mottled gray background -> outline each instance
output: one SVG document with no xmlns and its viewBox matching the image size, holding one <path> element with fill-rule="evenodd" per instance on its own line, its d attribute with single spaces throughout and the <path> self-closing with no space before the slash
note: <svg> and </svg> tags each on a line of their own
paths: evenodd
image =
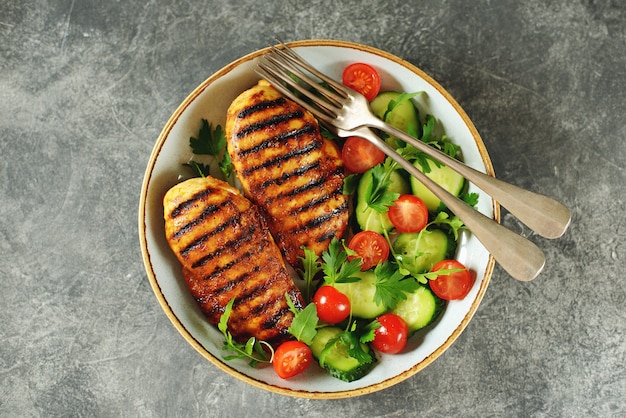
<svg viewBox="0 0 626 418">
<path fill-rule="evenodd" d="M 0 0 L 0 410 L 0 416 L 236 416 L 398 416 L 626 416 L 625 274 L 626 248 L 625 181 L 626 3 L 621 0 L 528 0 L 318 1 L 191 0 L 113 1 L 85 0 Z M 385 391 L 354 399 L 321 401 L 286 398 L 247 385 L 218 371 L 181 338 L 158 305 L 143 269 L 137 234 L 138 199 L 144 169 L 158 134 L 172 112 L 194 87 L 228 62 L 273 42 L 276 37 L 286 41 L 319 38 L 355 41 L 389 51 L 424 69 L 450 91 L 470 115 L 487 145 L 499 177 L 560 199 L 573 210 L 573 224 L 564 238 L 554 241 L 539 239 L 505 213 L 502 222 L 535 240 L 546 252 L 549 264 L 535 282 L 519 284 L 497 267 L 484 301 L 466 331 L 440 359 L 412 378 Z"/>
</svg>

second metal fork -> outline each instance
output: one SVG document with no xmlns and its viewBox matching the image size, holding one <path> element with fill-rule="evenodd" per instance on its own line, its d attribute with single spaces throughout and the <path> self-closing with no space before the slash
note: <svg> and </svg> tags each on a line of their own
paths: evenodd
<svg viewBox="0 0 626 418">
<path fill-rule="evenodd" d="M 478 171 L 384 122 L 372 114 L 367 99 L 353 90 L 346 87 L 320 72 L 289 48 L 283 45 L 282 49 L 274 47 L 259 60 L 257 72 L 283 93 L 309 110 L 323 123 L 347 131 L 351 131 L 362 126 L 366 126 L 379 129 L 406 142 L 457 172 L 495 199 L 512 214 L 538 234 L 546 238 L 553 239 L 562 236 L 569 225 L 571 218 L 570 210 L 559 202 L 546 196 L 523 189 Z M 309 100 L 305 100 L 293 94 L 287 86 L 296 90 Z M 310 73 L 327 84 L 326 86 L 311 78 Z M 297 77 L 298 81 L 294 80 L 291 75 Z"/>
</svg>

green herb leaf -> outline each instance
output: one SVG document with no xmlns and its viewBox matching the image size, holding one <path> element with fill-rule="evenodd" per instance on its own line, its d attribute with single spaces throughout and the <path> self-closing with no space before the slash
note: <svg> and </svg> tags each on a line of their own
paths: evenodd
<svg viewBox="0 0 626 418">
<path fill-rule="evenodd" d="M 447 212 L 442 211 L 438 213 L 436 217 L 427 225 L 427 227 L 431 225 L 446 226 L 449 228 L 453 235 L 455 240 L 458 240 L 458 234 L 461 229 L 465 227 L 464 223 L 455 215 L 451 217 Z"/>
<path fill-rule="evenodd" d="M 260 363 L 266 363 L 271 361 L 267 353 L 262 347 L 268 347 L 272 353 L 273 351 L 272 347 L 266 342 L 258 340 L 253 337 L 249 338 L 244 345 L 235 341 L 232 335 L 228 330 L 227 323 L 232 311 L 234 301 L 233 297 L 226 306 L 223 313 L 220 317 L 218 324 L 218 328 L 222 333 L 225 339 L 222 350 L 231 352 L 232 354 L 222 356 L 226 361 L 245 358 L 251 367 L 255 367 Z"/>
<path fill-rule="evenodd" d="M 408 93 L 404 92 L 399 95 L 395 100 L 391 100 L 388 104 L 387 108 L 382 118 L 382 120 L 386 120 L 387 117 L 396 107 L 409 100 L 416 96 L 419 92 L 412 93 Z"/>
<path fill-rule="evenodd" d="M 324 274 L 324 282 L 327 284 L 354 282 L 360 280 L 355 274 L 360 271 L 361 260 L 357 258 L 348 261 L 349 250 L 343 245 L 343 241 L 333 238 L 327 250 L 322 253 L 322 259 L 324 263 L 322 267 Z"/>
<path fill-rule="evenodd" d="M 463 194 L 462 198 L 464 202 L 473 207 L 477 205 L 479 198 L 479 197 L 478 193 L 472 192 L 468 193 Z"/>
<path fill-rule="evenodd" d="M 304 296 L 306 303 L 310 302 L 312 296 L 313 286 L 313 282 L 318 273 L 322 270 L 322 267 L 317 254 L 308 248 L 302 247 L 304 251 L 304 257 L 299 257 L 302 261 L 302 269 L 297 269 L 300 276 L 305 282 Z"/>
<path fill-rule="evenodd" d="M 390 183 L 391 185 L 390 174 L 397 168 L 397 164 L 384 162 L 386 163 L 382 165 L 376 165 L 371 169 L 372 181 L 367 189 L 364 197 L 367 205 L 377 212 L 380 213 L 385 213 L 388 209 L 399 197 L 399 193 L 393 192 L 391 194 L 388 190 Z"/>
<path fill-rule="evenodd" d="M 313 303 L 308 304 L 303 310 L 298 311 L 295 307 L 292 301 L 288 295 L 286 295 L 287 301 L 290 309 L 294 314 L 291 326 L 287 329 L 294 337 L 305 344 L 310 345 L 317 332 L 317 327 L 319 320 L 317 313 L 315 304 Z"/>
<path fill-rule="evenodd" d="M 206 177 L 210 175 L 210 166 L 192 160 L 187 163 L 182 164 L 192 169 L 195 175 L 201 177 Z"/>
<path fill-rule="evenodd" d="M 212 126 L 206 119 L 202 119 L 202 125 L 199 131 L 198 138 L 190 137 L 189 144 L 194 154 L 201 155 L 205 155 L 218 156 L 221 151 L 225 148 L 226 140 L 225 135 L 220 125 L 218 125 L 214 130 Z"/>
<path fill-rule="evenodd" d="M 359 181 L 362 175 L 358 174 L 349 174 L 351 175 L 347 175 L 344 179 L 343 194 L 347 195 L 351 195 L 355 193 L 358 187 Z"/>
<path fill-rule="evenodd" d="M 406 293 L 413 293 L 420 284 L 410 277 L 407 277 L 398 270 L 397 266 L 389 262 L 378 264 L 374 271 L 376 278 L 376 289 L 374 297 L 374 302 L 378 305 L 382 305 L 390 309 L 394 309 L 397 305 L 399 301 L 407 298 Z"/>
</svg>

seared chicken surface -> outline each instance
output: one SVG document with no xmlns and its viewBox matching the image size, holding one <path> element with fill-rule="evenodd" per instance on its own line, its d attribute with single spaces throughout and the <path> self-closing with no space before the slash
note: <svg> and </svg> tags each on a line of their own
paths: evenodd
<svg viewBox="0 0 626 418">
<path fill-rule="evenodd" d="M 297 267 L 304 253 L 301 247 L 305 246 L 319 254 L 323 252 L 334 237 L 339 238 L 344 234 L 348 220 L 348 198 L 342 193 L 343 183 L 343 164 L 337 148 L 332 141 L 322 138 L 317 122 L 311 114 L 293 101 L 285 98 L 265 81 L 261 80 L 258 84 L 235 99 L 229 108 L 225 128 L 229 154 L 245 195 L 260 207 L 272 234 L 288 263 Z"/>
<path fill-rule="evenodd" d="M 253 336 L 276 346 L 281 342 L 291 338 L 287 330 L 293 318 L 286 301 L 285 294 L 289 295 L 297 308 L 302 308 L 303 298 L 287 270 L 279 249 L 276 245 L 256 207 L 236 189 L 223 181 L 208 177 L 187 180 L 171 188 L 164 197 L 165 230 L 167 241 L 183 267 L 183 274 L 190 290 L 209 322 L 216 325 L 230 300 L 235 298 L 228 326 L 235 339 L 241 342 Z"/>
</svg>

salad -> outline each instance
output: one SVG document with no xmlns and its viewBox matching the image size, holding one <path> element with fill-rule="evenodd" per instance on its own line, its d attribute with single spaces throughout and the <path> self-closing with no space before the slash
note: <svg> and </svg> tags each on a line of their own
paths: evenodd
<svg viewBox="0 0 626 418">
<path fill-rule="evenodd" d="M 305 248 L 297 281 L 307 304 L 303 310 L 296 309 L 287 296 L 287 302 L 295 315 L 289 331 L 295 338 L 274 348 L 253 338 L 244 343 L 235 342 L 227 327 L 232 302 L 227 306 L 218 326 L 224 337 L 224 359 L 246 358 L 253 367 L 270 362 L 279 377 L 287 379 L 302 373 L 315 361 L 334 377 L 349 382 L 361 378 L 376 365 L 378 353 L 394 355 L 405 350 L 407 340 L 416 333 L 434 324 L 450 300 L 463 299 L 471 289 L 474 280 L 469 270 L 454 258 L 460 230 L 465 226 L 422 183 L 412 177 L 395 162 L 367 140 L 358 137 L 338 138 L 320 125 L 323 135 L 338 143 L 346 171 L 344 193 L 351 196 L 353 204 L 349 231 L 342 240 L 334 239 L 327 250 L 320 256 Z M 347 65 L 342 75 L 342 82 L 367 97 L 373 113 L 379 118 L 455 158 L 460 158 L 461 150 L 445 136 L 433 115 L 422 115 L 412 99 L 420 93 L 380 91 L 381 81 L 376 69 L 364 62 Z M 471 205 L 477 204 L 477 194 L 466 192 L 466 181 L 462 176 L 397 138 L 381 133 L 381 137 L 427 176 Z M 233 169 L 225 149 L 226 141 L 222 128 L 204 120 L 197 138 L 189 139 L 193 154 L 207 154 L 216 158 L 220 172 L 225 179 L 232 179 Z M 208 176 L 212 167 L 192 160 L 185 164 L 198 175 Z"/>
</svg>

